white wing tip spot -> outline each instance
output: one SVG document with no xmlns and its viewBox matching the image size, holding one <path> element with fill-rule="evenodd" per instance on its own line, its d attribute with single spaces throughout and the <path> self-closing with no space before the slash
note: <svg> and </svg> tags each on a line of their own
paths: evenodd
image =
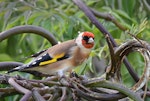
<svg viewBox="0 0 150 101">
<path fill-rule="evenodd" d="M 40 57 L 36 60 L 41 60 L 43 58 L 41 57 Z"/>
<path fill-rule="evenodd" d="M 33 62 L 32 65 L 35 65 L 36 63 L 37 62 Z"/>
<path fill-rule="evenodd" d="M 46 54 L 43 54 L 44 57 Z"/>
</svg>

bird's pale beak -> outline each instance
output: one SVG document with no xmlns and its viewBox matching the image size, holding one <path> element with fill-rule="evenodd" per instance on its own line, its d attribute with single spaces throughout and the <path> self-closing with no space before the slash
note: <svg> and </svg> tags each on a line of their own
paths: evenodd
<svg viewBox="0 0 150 101">
<path fill-rule="evenodd" d="M 94 39 L 93 38 L 89 38 L 88 43 L 93 43 L 94 41 Z"/>
</svg>

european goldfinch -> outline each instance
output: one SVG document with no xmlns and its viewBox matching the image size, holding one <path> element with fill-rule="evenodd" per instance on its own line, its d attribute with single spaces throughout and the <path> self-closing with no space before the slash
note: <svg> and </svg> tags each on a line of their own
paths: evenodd
<svg viewBox="0 0 150 101">
<path fill-rule="evenodd" d="M 43 52 L 42 52 L 35 57 L 30 63 L 19 66 L 13 69 L 8 71 L 8 73 L 16 71 L 21 71 L 26 70 L 26 71 L 28 70 L 42 72 L 40 73 L 51 75 L 58 73 L 59 76 L 63 76 L 65 72 L 69 72 L 70 71 L 75 67 L 79 65 L 85 61 L 88 58 L 92 48 L 93 48 L 94 44 L 94 34 L 90 32 L 81 32 L 76 39 L 70 40 L 53 46 Z"/>
</svg>

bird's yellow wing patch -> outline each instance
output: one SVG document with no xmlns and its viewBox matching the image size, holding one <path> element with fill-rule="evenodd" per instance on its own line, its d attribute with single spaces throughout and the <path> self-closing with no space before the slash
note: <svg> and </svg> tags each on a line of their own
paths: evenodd
<svg viewBox="0 0 150 101">
<path fill-rule="evenodd" d="M 61 54 L 59 54 L 55 56 L 50 60 L 44 61 L 39 64 L 40 66 L 50 64 L 56 62 L 60 59 L 64 57 L 66 55 L 63 53 Z"/>
<path fill-rule="evenodd" d="M 53 59 L 51 60 L 50 60 L 42 62 L 39 64 L 40 66 L 49 64 L 53 63 L 57 61 L 57 59 Z"/>
</svg>

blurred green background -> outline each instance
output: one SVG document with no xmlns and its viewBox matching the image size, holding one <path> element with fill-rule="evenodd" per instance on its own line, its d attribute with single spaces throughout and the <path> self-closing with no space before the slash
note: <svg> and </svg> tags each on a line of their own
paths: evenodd
<svg viewBox="0 0 150 101">
<path fill-rule="evenodd" d="M 104 37 L 100 31 L 95 27 L 78 7 L 70 0 L 0 0 L 0 32 L 10 29 L 16 26 L 25 25 L 33 25 L 42 27 L 54 34 L 57 40 L 61 42 L 75 38 L 78 34 L 77 35 L 78 31 L 90 31 L 94 33 L 96 37 L 96 44 L 94 49 L 91 54 L 90 58 L 88 60 L 87 64 L 84 63 L 83 65 L 78 67 L 75 71 L 79 74 L 85 74 L 95 76 L 99 76 L 103 73 L 105 68 L 110 62 L 110 57 L 108 49 L 107 44 Z M 117 21 L 124 26 L 133 34 L 139 38 L 144 40 L 150 43 L 150 11 L 146 5 L 147 3 L 150 7 L 150 1 L 148 0 L 145 5 L 144 0 L 83 0 L 89 7 L 102 13 L 109 13 L 116 18 Z M 33 34 L 28 34 L 24 33 L 26 34 L 17 35 L 10 37 L 4 41 L 0 42 L 0 61 L 16 61 L 26 63 L 31 59 L 24 59 L 24 58 L 47 48 L 51 46 L 51 45 L 47 40 L 40 36 Z M 101 18 L 97 18 L 103 25 L 111 34 L 118 44 L 125 42 L 133 38 L 125 32 L 121 30 L 117 27 L 111 22 Z M 143 73 L 144 63 L 143 57 L 138 53 L 136 52 L 129 54 L 128 58 L 130 62 L 138 74 L 139 76 Z M 129 74 L 123 64 L 122 66 L 122 70 L 123 82 L 127 85 L 125 86 L 131 87 L 134 83 L 133 79 Z M 100 66 L 92 66 L 91 60 L 96 59 Z M 23 74 L 19 73 L 22 75 L 26 75 L 27 78 L 30 78 L 30 75 Z M 9 97 L 4 99 L 7 100 L 13 100 Z M 19 97 L 15 96 L 14 101 Z M 99 71 L 97 71 L 97 68 L 101 68 Z M 102 64 L 100 60 L 103 60 Z"/>
</svg>

